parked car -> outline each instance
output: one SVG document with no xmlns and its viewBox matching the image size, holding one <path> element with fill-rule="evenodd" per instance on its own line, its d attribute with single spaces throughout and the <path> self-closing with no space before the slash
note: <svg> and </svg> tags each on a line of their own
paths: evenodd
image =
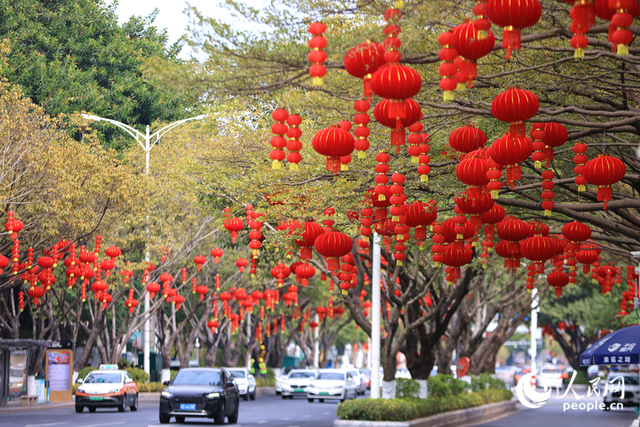
<svg viewBox="0 0 640 427">
<path fill-rule="evenodd" d="M 359 395 L 364 395 L 366 392 L 367 387 L 366 384 L 364 377 L 357 369 L 348 369 L 347 371 L 351 374 L 356 382 L 356 393 Z"/>
<path fill-rule="evenodd" d="M 245 368 L 225 368 L 229 373 L 236 384 L 238 388 L 239 394 L 246 402 L 248 399 L 255 400 L 256 394 L 256 383 L 254 375 L 250 373 L 249 369 Z"/>
<path fill-rule="evenodd" d="M 628 372 L 618 371 L 616 372 L 610 372 L 605 386 L 607 391 L 604 395 L 603 399 L 605 411 L 611 410 L 610 409 L 611 404 L 621 404 L 624 406 L 639 406 L 640 386 L 639 380 L 637 372 Z"/>
<path fill-rule="evenodd" d="M 563 370 L 556 366 L 552 365 L 546 365 L 541 368 L 536 376 L 536 383 L 537 387 L 546 388 L 544 389 L 553 388 L 563 388 Z"/>
<path fill-rule="evenodd" d="M 137 411 L 138 405 L 138 389 L 136 384 L 127 371 L 117 369 L 117 365 L 101 365 L 99 370 L 96 370 L 89 373 L 84 380 L 80 379 L 77 381 L 81 384 L 77 387 L 75 402 L 75 411 L 80 414 L 86 406 L 90 412 L 95 412 L 97 407 L 116 407 L 119 412 L 124 412 L 127 405 L 133 411 Z"/>
<path fill-rule="evenodd" d="M 281 393 L 283 399 L 292 399 L 296 396 L 302 396 L 306 397 L 307 389 L 310 383 L 316 378 L 317 374 L 316 370 L 310 370 L 299 369 L 295 370 L 291 370 L 287 376 L 281 380 Z"/>
<path fill-rule="evenodd" d="M 224 368 L 186 368 L 180 370 L 171 382 L 164 382 L 168 387 L 161 393 L 159 409 L 159 420 L 162 425 L 170 422 L 171 417 L 175 417 L 177 423 L 181 423 L 188 417 L 213 418 L 216 424 L 222 424 L 226 416 L 230 423 L 237 423 L 239 413 L 239 396 L 238 389 L 231 376 Z"/>
<path fill-rule="evenodd" d="M 309 402 L 314 402 L 317 398 L 321 403 L 325 400 L 337 400 L 344 401 L 350 398 L 356 399 L 356 383 L 351 373 L 345 370 L 331 369 L 327 369 L 318 371 L 318 376 L 313 380 L 307 389 L 307 397 Z"/>
</svg>

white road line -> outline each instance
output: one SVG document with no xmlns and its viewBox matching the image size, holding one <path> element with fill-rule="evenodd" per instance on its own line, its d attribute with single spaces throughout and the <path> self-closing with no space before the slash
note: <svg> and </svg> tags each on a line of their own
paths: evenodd
<svg viewBox="0 0 640 427">
<path fill-rule="evenodd" d="M 292 418 L 290 417 L 284 417 L 286 418 L 282 418 L 282 420 L 289 420 Z"/>
<path fill-rule="evenodd" d="M 307 415 L 303 415 L 303 418 L 309 418 L 313 415 L 305 414 Z"/>
<path fill-rule="evenodd" d="M 121 422 L 110 423 L 106 423 L 89 425 L 77 426 L 78 427 L 99 427 L 108 426 L 125 424 L 125 421 L 121 421 Z"/>
<path fill-rule="evenodd" d="M 263 424 L 269 422 L 266 420 L 260 420 L 262 421 L 258 421 L 257 424 Z"/>
<path fill-rule="evenodd" d="M 54 426 L 58 425 L 69 424 L 69 422 L 58 422 L 54 423 L 38 424 L 31 424 L 24 426 L 27 427 L 41 427 Z"/>
<path fill-rule="evenodd" d="M 330 414 L 330 412 L 323 412 L 322 415 L 326 415 Z"/>
</svg>

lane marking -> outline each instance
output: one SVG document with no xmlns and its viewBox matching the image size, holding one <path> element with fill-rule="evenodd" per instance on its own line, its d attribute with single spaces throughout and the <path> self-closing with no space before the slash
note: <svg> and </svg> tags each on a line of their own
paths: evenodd
<svg viewBox="0 0 640 427">
<path fill-rule="evenodd" d="M 54 423 L 38 424 L 31 424 L 24 426 L 27 427 L 40 427 L 53 426 L 58 425 L 69 424 L 69 422 L 58 422 Z"/>
<path fill-rule="evenodd" d="M 109 423 L 105 423 L 89 425 L 77 426 L 78 427 L 99 427 L 108 426 L 125 424 L 125 421 L 120 421 L 122 422 Z"/>
<path fill-rule="evenodd" d="M 262 421 L 258 421 L 257 424 L 263 424 L 269 422 L 266 420 L 260 420 Z"/>
</svg>

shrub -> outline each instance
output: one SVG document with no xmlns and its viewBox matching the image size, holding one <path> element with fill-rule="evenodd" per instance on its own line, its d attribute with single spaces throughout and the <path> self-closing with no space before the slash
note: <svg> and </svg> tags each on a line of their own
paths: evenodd
<svg viewBox="0 0 640 427">
<path fill-rule="evenodd" d="M 402 378 L 396 378 L 396 398 L 410 398 L 419 396 L 420 387 L 419 383 L 415 380 Z"/>
<path fill-rule="evenodd" d="M 469 387 L 468 384 L 463 381 L 457 379 L 450 375 L 439 374 L 429 378 L 427 385 L 428 389 L 428 395 L 431 396 L 440 398 L 441 397 L 455 396 L 462 393 Z"/>
<path fill-rule="evenodd" d="M 90 366 L 88 366 L 84 368 L 79 372 L 78 379 L 80 379 L 80 378 L 84 380 L 88 374 L 90 372 L 98 369 L 98 368 Z"/>
<path fill-rule="evenodd" d="M 170 381 L 172 381 L 179 371 L 177 370 L 171 370 L 170 373 Z"/>
<path fill-rule="evenodd" d="M 414 398 L 390 399 L 355 399 L 340 403 L 337 410 L 338 418 L 349 420 L 392 421 L 405 421 L 430 416 L 440 413 L 483 405 L 511 399 L 512 393 L 505 389 L 490 389 L 472 393 L 460 393 L 443 397 L 431 397 L 427 399 Z"/>
<path fill-rule="evenodd" d="M 266 379 L 271 379 L 275 380 L 275 373 L 272 368 L 267 367 Z M 274 384 L 275 386 L 275 381 Z"/>
<path fill-rule="evenodd" d="M 255 378 L 257 387 L 275 387 L 275 378 Z"/>
<path fill-rule="evenodd" d="M 161 392 L 165 387 L 162 383 L 158 382 L 151 382 L 149 383 L 141 383 L 137 384 L 140 393 L 155 392 Z"/>
<path fill-rule="evenodd" d="M 471 391 L 480 391 L 490 389 L 501 389 L 506 388 L 506 384 L 503 381 L 493 377 L 491 375 L 482 373 L 478 376 L 471 376 Z"/>
<path fill-rule="evenodd" d="M 581 369 L 582 370 L 578 370 L 574 381 L 573 384 L 578 385 L 590 385 L 589 381 L 588 374 L 586 371 Z M 563 383 L 565 386 L 569 384 L 570 381 L 573 374 L 574 373 L 568 374 L 568 378 L 563 379 Z"/>
<path fill-rule="evenodd" d="M 146 383 L 150 380 L 150 375 L 146 373 L 143 369 L 131 367 L 130 367 L 126 369 L 132 378 L 138 385 L 142 383 Z"/>
</svg>

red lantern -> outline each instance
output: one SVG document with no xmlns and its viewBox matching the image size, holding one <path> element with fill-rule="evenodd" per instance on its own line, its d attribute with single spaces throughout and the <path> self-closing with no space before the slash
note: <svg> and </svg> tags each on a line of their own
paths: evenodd
<svg viewBox="0 0 640 427">
<path fill-rule="evenodd" d="M 234 217 L 228 220 L 225 220 L 224 224 L 224 228 L 231 233 L 232 242 L 235 244 L 238 236 L 237 232 L 242 230 L 244 226 L 244 222 L 240 218 Z"/>
<path fill-rule="evenodd" d="M 214 263 L 216 264 L 219 262 L 220 256 L 221 258 L 224 254 L 224 252 L 222 249 L 218 248 L 215 248 L 211 250 L 211 255 L 214 259 Z"/>
<path fill-rule="evenodd" d="M 359 113 L 354 116 L 355 129 L 353 133 L 355 137 L 354 147 L 358 152 L 358 158 L 362 159 L 366 157 L 366 152 L 370 146 L 368 139 L 370 131 L 367 125 L 370 123 L 370 118 L 367 112 L 370 108 L 370 103 L 365 100 L 359 100 L 354 102 L 354 109 Z"/>
<path fill-rule="evenodd" d="M 583 223 L 578 221 L 574 221 L 564 225 L 562 228 L 562 233 L 564 237 L 573 242 L 582 242 L 588 240 L 591 236 L 592 231 L 591 231 L 590 227 Z"/>
<path fill-rule="evenodd" d="M 312 278 L 315 274 L 315 268 L 308 264 L 300 264 L 295 270 L 295 275 L 300 279 L 302 287 L 306 287 L 308 284 L 308 280 Z"/>
<path fill-rule="evenodd" d="M 575 155 L 573 160 L 576 165 L 574 171 L 576 174 L 575 183 L 578 187 L 578 193 L 586 190 L 587 179 L 584 176 L 584 167 L 588 160 L 588 158 L 586 155 L 587 148 L 586 144 L 582 143 L 576 143 L 572 149 Z"/>
<path fill-rule="evenodd" d="M 368 41 L 349 50 L 344 59 L 344 65 L 346 70 L 350 75 L 363 80 L 364 90 L 364 95 L 371 103 L 372 93 L 370 82 L 372 75 L 379 67 L 385 65 L 384 52 L 384 47 L 378 43 Z"/>
<path fill-rule="evenodd" d="M 552 210 L 554 207 L 554 203 L 552 200 L 554 197 L 554 192 L 550 191 L 556 186 L 552 181 L 555 175 L 551 170 L 547 170 L 542 173 L 543 182 L 542 185 L 543 191 L 541 197 L 545 200 L 542 204 L 542 208 L 546 211 L 544 211 L 545 215 L 550 215 Z"/>
<path fill-rule="evenodd" d="M 561 124 L 553 122 L 549 122 L 544 124 L 543 130 L 544 132 L 545 154 L 545 158 L 547 162 L 547 167 L 549 167 L 549 162 L 553 161 L 553 149 L 561 146 L 567 141 L 568 137 L 568 133 L 566 128 Z"/>
<path fill-rule="evenodd" d="M 295 242 L 300 248 L 300 259 L 305 260 L 312 259 L 312 248 L 316 239 L 320 235 L 324 232 L 323 227 L 315 222 L 311 221 L 307 221 L 304 226 L 304 229 L 301 234 L 299 239 L 295 240 Z"/>
<path fill-rule="evenodd" d="M 511 87 L 495 97 L 491 105 L 491 111 L 494 117 L 499 120 L 505 122 L 510 123 L 510 128 L 509 132 L 512 136 L 517 134 L 522 136 L 526 135 L 524 121 L 530 119 L 538 112 L 539 106 L 539 101 L 536 95 L 529 91 L 521 89 L 517 87 Z"/>
<path fill-rule="evenodd" d="M 569 283 L 569 275 L 562 271 L 553 271 L 547 275 L 547 283 L 555 288 L 555 294 L 559 300 L 562 295 L 562 288 Z"/>
<path fill-rule="evenodd" d="M 240 272 L 244 272 L 245 268 L 248 264 L 248 261 L 244 258 L 239 258 L 236 262 L 236 266 L 238 267 Z"/>
<path fill-rule="evenodd" d="M 45 292 L 43 288 L 36 286 L 30 288 L 27 293 L 30 298 L 32 298 L 35 307 L 37 308 L 39 300 L 39 299 L 43 297 Z"/>
<path fill-rule="evenodd" d="M 208 287 L 204 285 L 200 285 L 196 287 L 196 291 L 199 295 L 200 301 L 203 301 L 206 295 L 209 291 Z"/>
<path fill-rule="evenodd" d="M 290 114 L 286 120 L 289 127 L 287 130 L 286 134 L 289 139 L 286 144 L 286 147 L 289 152 L 287 155 L 287 160 L 289 163 L 289 167 L 291 171 L 298 171 L 299 169 L 298 162 L 299 164 L 302 159 L 300 152 L 302 148 L 302 144 L 299 140 L 302 133 L 299 127 L 302 121 L 301 117 L 296 114 Z"/>
<path fill-rule="evenodd" d="M 280 108 L 273 111 L 272 117 L 275 122 L 271 127 L 271 129 L 275 136 L 271 138 L 270 143 L 273 148 L 271 151 L 270 156 L 272 160 L 272 169 L 281 169 L 281 163 L 285 158 L 285 153 L 283 149 L 286 147 L 287 143 L 284 137 L 288 129 L 286 124 L 284 123 L 288 117 L 288 112 L 284 109 Z"/>
<path fill-rule="evenodd" d="M 486 7 L 488 16 L 491 21 L 497 25 L 503 27 L 503 37 L 502 48 L 506 50 L 506 59 L 510 59 L 511 55 L 512 49 L 520 50 L 520 30 L 526 28 L 530 27 L 537 23 L 541 16 L 542 9 L 538 0 L 488 0 Z"/>
<path fill-rule="evenodd" d="M 448 31 L 438 36 L 438 41 L 442 48 L 439 53 L 439 58 L 442 62 L 438 70 L 442 78 L 439 84 L 440 89 L 443 90 L 443 101 L 454 101 L 454 93 L 453 93 L 457 86 L 457 82 L 454 77 L 458 70 L 454 62 L 458 55 L 458 53 L 455 47 L 456 37 L 452 31 Z"/>
<path fill-rule="evenodd" d="M 347 254 L 352 250 L 353 242 L 349 236 L 340 232 L 333 231 L 321 234 L 316 240 L 314 245 L 317 251 L 326 258 L 329 271 L 336 271 L 339 266 L 339 260 L 338 258 Z"/>
<path fill-rule="evenodd" d="M 354 149 L 354 138 L 349 132 L 337 126 L 333 126 L 322 130 L 315 134 L 312 141 L 312 145 L 315 151 L 322 155 L 327 157 L 326 162 L 326 170 L 330 171 L 337 174 L 341 168 L 340 157 L 350 155 Z"/>
<path fill-rule="evenodd" d="M 464 154 L 484 147 L 487 141 L 487 136 L 481 129 L 476 128 L 474 124 L 470 124 L 459 128 L 454 129 L 449 136 L 449 145 L 456 150 Z"/>
<path fill-rule="evenodd" d="M 391 111 L 392 106 L 396 101 L 388 99 L 382 99 L 376 106 L 374 110 L 374 115 L 377 121 L 384 126 L 392 129 L 391 134 L 391 145 L 396 147 L 396 153 L 400 153 L 400 146 L 405 145 L 405 128 L 411 126 L 422 118 L 422 112 L 418 103 L 412 99 L 405 99 L 403 102 L 404 106 L 403 108 L 404 114 L 402 118 L 398 116 L 394 117 Z"/>
<path fill-rule="evenodd" d="M 525 161 L 530 155 L 533 148 L 531 140 L 525 136 L 507 133 L 493 143 L 488 150 L 492 160 L 507 168 L 507 181 L 512 189 L 515 188 L 514 181 L 519 180 L 521 176 L 521 172 L 520 163 Z"/>
<path fill-rule="evenodd" d="M 194 263 L 196 263 L 198 272 L 201 271 L 202 267 L 206 262 L 207 260 L 205 256 L 203 255 L 199 255 L 194 258 Z"/>
<path fill-rule="evenodd" d="M 534 236 L 523 240 L 520 244 L 520 253 L 526 258 L 534 262 L 536 272 L 541 274 L 544 273 L 544 262 L 548 260 L 554 256 L 556 252 L 556 247 L 554 242 L 550 238 L 543 236 Z"/>
<path fill-rule="evenodd" d="M 434 223 L 437 217 L 437 202 L 430 200 L 429 204 L 418 201 L 408 205 L 405 210 L 406 222 L 406 226 L 415 227 L 415 238 L 419 247 L 427 237 L 426 227 Z"/>
<path fill-rule="evenodd" d="M 309 72 L 312 77 L 312 84 L 315 86 L 321 86 L 323 83 L 323 78 L 326 74 L 326 69 L 324 65 L 327 58 L 326 53 L 322 50 L 326 47 L 327 42 L 323 35 L 327 27 L 322 22 L 316 22 L 311 24 L 310 25 L 308 31 L 313 35 L 312 39 L 307 43 L 312 50 L 308 56 L 309 60 L 312 64 L 309 69 Z"/>
<path fill-rule="evenodd" d="M 462 65 L 463 69 L 468 73 L 469 81 L 468 79 L 469 87 L 472 87 L 473 80 L 477 78 L 477 65 L 476 61 L 490 53 L 493 49 L 495 44 L 495 37 L 491 31 L 485 31 L 485 37 L 481 38 L 479 36 L 480 32 L 473 21 L 464 21 L 466 22 L 454 28 L 453 32 L 456 37 L 455 42 L 455 48 L 460 56 L 464 58 Z"/>
<path fill-rule="evenodd" d="M 480 189 L 479 191 L 471 191 L 475 189 L 470 188 L 454 199 L 457 206 L 464 214 L 469 214 L 471 223 L 477 228 L 481 225 L 481 215 L 491 210 L 495 203 L 488 191 Z"/>
<path fill-rule="evenodd" d="M 612 191 L 611 186 L 621 180 L 626 175 L 626 166 L 620 159 L 610 156 L 605 153 L 600 155 L 596 158 L 589 161 L 584 167 L 584 178 L 590 183 L 598 186 L 598 201 L 603 201 L 603 209 L 607 210 L 607 201 L 612 199 Z"/>
</svg>

